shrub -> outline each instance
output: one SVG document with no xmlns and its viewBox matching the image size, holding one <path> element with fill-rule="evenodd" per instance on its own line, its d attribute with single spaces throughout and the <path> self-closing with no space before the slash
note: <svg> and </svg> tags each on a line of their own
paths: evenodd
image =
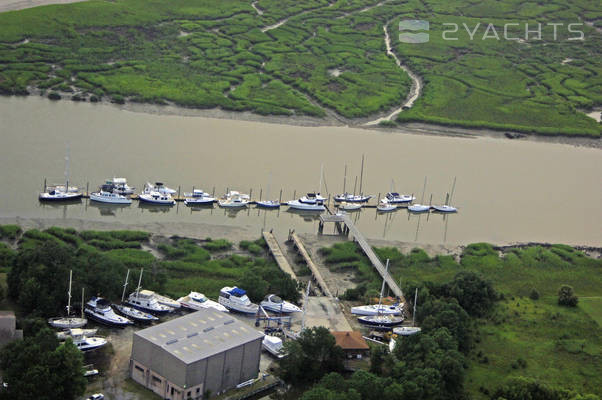
<svg viewBox="0 0 602 400">
<path fill-rule="evenodd" d="M 211 252 L 221 251 L 226 250 L 228 250 L 232 248 L 232 243 L 228 241 L 225 239 L 218 239 L 216 240 L 212 240 L 205 242 L 202 246 L 202 247 Z"/>
<path fill-rule="evenodd" d="M 55 91 L 52 92 L 48 94 L 48 98 L 51 100 L 59 100 L 61 99 L 61 95 L 57 92 L 53 92 Z"/>
<path fill-rule="evenodd" d="M 578 296 L 574 295 L 573 288 L 568 285 L 562 285 L 558 293 L 558 304 L 564 306 L 572 307 L 576 307 L 578 302 Z"/>
<path fill-rule="evenodd" d="M 537 289 L 533 288 L 530 293 L 529 298 L 533 300 L 538 300 L 540 296 L 539 291 L 538 293 Z"/>
</svg>

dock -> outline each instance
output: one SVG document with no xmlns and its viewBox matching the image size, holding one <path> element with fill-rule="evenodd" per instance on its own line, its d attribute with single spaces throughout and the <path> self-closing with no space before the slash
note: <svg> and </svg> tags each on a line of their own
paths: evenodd
<svg viewBox="0 0 602 400">
<path fill-rule="evenodd" d="M 312 273 L 314 278 L 318 284 L 322 291 L 329 299 L 334 297 L 330 291 L 326 283 L 318 269 L 311 259 L 305 247 L 300 239 L 294 231 L 289 237 L 293 242 L 294 247 L 296 248 L 305 261 L 308 267 Z"/>
<path fill-rule="evenodd" d="M 263 231 L 262 234 L 265 241 L 268 246 L 270 254 L 273 256 L 281 270 L 286 273 L 290 275 L 294 280 L 298 280 L 297 277 L 285 256 L 284 255 L 280 246 L 273 233 L 267 231 Z"/>
<path fill-rule="evenodd" d="M 324 224 L 330 222 L 336 224 L 345 235 L 351 234 L 369 260 L 385 281 L 390 289 L 401 301 L 405 303 L 405 299 L 402 291 L 392 277 L 385 269 L 385 267 L 372 248 L 367 242 L 365 238 L 347 214 L 335 214 L 333 215 L 325 214 L 320 215 L 319 231 L 322 232 Z"/>
</svg>

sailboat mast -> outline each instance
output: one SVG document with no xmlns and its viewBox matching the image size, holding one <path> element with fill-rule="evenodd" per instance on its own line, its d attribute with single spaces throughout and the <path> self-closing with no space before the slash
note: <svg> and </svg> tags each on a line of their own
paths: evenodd
<svg viewBox="0 0 602 400">
<path fill-rule="evenodd" d="M 455 176 L 454 179 L 451 192 L 449 199 L 449 203 L 446 202 L 446 205 L 451 205 L 451 201 L 454 193 L 455 192 L 456 178 Z"/>
<path fill-rule="evenodd" d="M 139 277 L 139 281 L 136 291 L 136 296 L 138 299 L 139 293 L 139 291 L 141 287 L 141 281 L 143 272 L 143 268 L 141 268 L 140 276 Z"/>
<path fill-rule="evenodd" d="M 64 172 L 66 183 L 65 190 L 65 194 L 69 192 L 69 164 L 70 160 L 69 153 L 69 145 L 67 144 L 65 160 L 65 174 Z"/>
<path fill-rule="evenodd" d="M 70 313 L 70 309 L 71 309 L 70 305 L 71 301 L 71 296 L 72 278 L 72 270 L 70 270 L 70 276 L 69 283 L 68 296 L 67 315 L 67 317 Z"/>
<path fill-rule="evenodd" d="M 307 304 L 309 299 L 309 295 L 311 283 L 311 281 L 312 280 L 308 281 L 307 289 L 305 293 L 302 314 L 301 331 L 303 331 L 305 327 L 306 313 Z"/>
<path fill-rule="evenodd" d="M 421 204 L 424 204 L 424 198 L 426 186 L 427 181 L 427 177 L 425 176 L 424 182 L 422 195 L 421 198 Z"/>
<path fill-rule="evenodd" d="M 384 277 L 388 272 L 389 263 L 389 259 L 387 259 L 386 262 L 385 275 L 383 276 L 383 281 L 380 294 L 379 301 L 379 314 L 380 312 L 380 307 L 382 303 L 382 299 L 384 291 L 385 285 L 385 279 Z"/>
<path fill-rule="evenodd" d="M 123 291 L 121 301 L 123 304 L 126 291 L 126 286 L 127 288 L 129 275 L 130 270 L 128 268 L 125 281 L 123 288 Z"/>
<path fill-rule="evenodd" d="M 322 184 L 323 176 L 323 162 L 321 165 L 320 177 L 319 186 L 319 192 L 317 193 L 321 193 Z"/>
<path fill-rule="evenodd" d="M 413 317 L 412 326 L 415 326 L 415 317 L 416 313 L 417 299 L 417 287 L 415 290 L 415 296 L 413 310 Z"/>
<path fill-rule="evenodd" d="M 355 180 L 353 194 L 355 197 L 357 185 L 357 177 L 356 175 Z"/>
<path fill-rule="evenodd" d="M 343 194 L 347 193 L 346 192 L 345 189 L 346 191 L 346 184 L 347 170 L 347 166 L 345 163 L 344 177 Z"/>
<path fill-rule="evenodd" d="M 363 180 L 364 162 L 364 154 L 362 154 L 362 161 L 361 166 L 360 181 L 359 194 L 361 195 L 363 194 L 362 190 Z"/>
<path fill-rule="evenodd" d="M 84 290 L 85 290 L 83 286 L 82 288 L 82 293 L 81 310 L 81 318 L 84 318 Z"/>
</svg>

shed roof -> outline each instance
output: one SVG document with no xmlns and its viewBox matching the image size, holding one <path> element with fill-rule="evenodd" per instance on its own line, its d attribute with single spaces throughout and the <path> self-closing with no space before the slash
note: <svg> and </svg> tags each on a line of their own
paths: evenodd
<svg viewBox="0 0 602 400">
<path fill-rule="evenodd" d="M 335 337 L 336 343 L 339 346 L 344 350 L 366 350 L 370 348 L 362 336 L 361 332 L 357 331 L 333 331 L 332 334 Z"/>
<path fill-rule="evenodd" d="M 209 309 L 205 309 L 135 332 L 135 335 L 145 339 L 155 345 L 160 347 L 185 363 L 189 364 L 263 337 L 265 335 L 229 314 Z"/>
</svg>

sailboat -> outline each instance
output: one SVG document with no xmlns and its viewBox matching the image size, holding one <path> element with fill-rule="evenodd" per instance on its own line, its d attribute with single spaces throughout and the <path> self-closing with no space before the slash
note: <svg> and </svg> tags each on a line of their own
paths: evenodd
<svg viewBox="0 0 602 400">
<path fill-rule="evenodd" d="M 402 336 L 409 336 L 420 332 L 421 328 L 415 326 L 416 305 L 417 303 L 417 292 L 418 288 L 416 288 L 415 293 L 414 305 L 412 322 L 412 326 L 410 326 L 398 327 L 393 329 L 393 333 Z"/>
<path fill-rule="evenodd" d="M 374 196 L 370 195 L 363 195 L 362 188 L 363 181 L 364 159 L 364 155 L 362 155 L 362 160 L 360 178 L 360 190 L 358 195 L 355 194 L 355 186 L 354 189 L 354 193 L 348 193 L 345 189 L 346 183 L 347 165 L 345 165 L 345 172 L 344 179 L 343 194 L 336 195 L 333 199 L 337 202 L 356 203 L 362 203 L 367 202 Z M 350 208 L 346 210 L 351 210 Z"/>
<path fill-rule="evenodd" d="M 384 290 L 384 285 L 385 283 L 383 278 L 383 283 L 381 291 L 381 300 L 379 300 L 379 304 L 368 305 L 352 307 L 351 309 L 351 313 L 357 315 L 366 316 L 389 315 L 403 315 L 403 304 L 387 305 L 382 304 L 382 294 Z M 389 260 L 387 260 L 386 269 L 388 271 Z"/>
<path fill-rule="evenodd" d="M 81 199 L 82 194 L 77 187 L 69 187 L 69 163 L 70 159 L 69 154 L 69 149 L 67 146 L 67 150 L 65 158 L 65 175 L 66 185 L 57 185 L 45 186 L 43 192 L 39 194 L 39 200 L 46 202 L 68 201 L 77 200 Z"/>
<path fill-rule="evenodd" d="M 296 200 L 289 201 L 287 204 L 290 209 L 294 209 L 308 211 L 325 211 L 324 201 L 327 199 L 320 195 L 320 192 L 311 192 L 300 198 Z M 319 189 L 321 190 L 323 175 L 323 164 L 321 168 Z"/>
<path fill-rule="evenodd" d="M 377 315 L 365 315 L 358 317 L 358 322 L 369 325 L 377 329 L 389 329 L 394 326 L 398 325 L 402 323 L 404 319 L 402 315 L 398 316 L 389 314 L 385 314 L 381 311 L 382 307 L 382 299 L 384 291 L 385 283 L 384 277 L 381 289 L 377 311 Z M 386 273 L 388 273 L 389 259 L 387 259 L 386 266 Z"/>
<path fill-rule="evenodd" d="M 428 206 L 423 204 L 424 200 L 424 196 L 426 187 L 427 178 L 425 177 L 422 195 L 421 200 L 421 204 L 413 204 L 407 207 L 408 211 L 415 213 L 420 213 L 427 212 L 431 209 L 430 203 Z M 432 197 L 431 195 L 431 199 L 432 201 Z"/>
<path fill-rule="evenodd" d="M 432 207 L 435 211 L 443 213 L 453 213 L 457 212 L 457 208 L 451 206 L 451 198 L 453 195 L 455 189 L 456 179 L 455 177 L 454 180 L 452 187 L 451 194 L 451 196 L 448 192 L 446 195 L 446 199 L 444 205 L 435 205 Z"/>
<path fill-rule="evenodd" d="M 280 206 L 280 201 L 276 200 L 269 200 L 269 196 L 271 183 L 271 174 L 270 172 L 270 177 L 267 188 L 266 193 L 266 199 L 268 200 L 260 200 L 256 202 L 257 207 L 266 208 L 279 208 Z"/>
<path fill-rule="evenodd" d="M 47 321 L 52 327 L 62 329 L 80 328 L 87 324 L 87 319 L 83 317 L 83 291 L 82 294 L 82 318 L 72 317 L 69 315 L 71 310 L 71 299 L 72 277 L 72 270 L 70 270 L 69 287 L 68 294 L 67 317 L 61 317 L 51 318 Z"/>
<path fill-rule="evenodd" d="M 119 313 L 126 317 L 130 318 L 136 322 L 147 323 L 153 322 L 158 320 L 158 318 L 151 314 L 123 304 L 128 283 L 129 274 L 130 270 L 128 268 L 124 285 L 124 288 L 122 293 L 121 304 L 117 305 L 114 304 L 113 306 L 117 311 Z"/>
</svg>

